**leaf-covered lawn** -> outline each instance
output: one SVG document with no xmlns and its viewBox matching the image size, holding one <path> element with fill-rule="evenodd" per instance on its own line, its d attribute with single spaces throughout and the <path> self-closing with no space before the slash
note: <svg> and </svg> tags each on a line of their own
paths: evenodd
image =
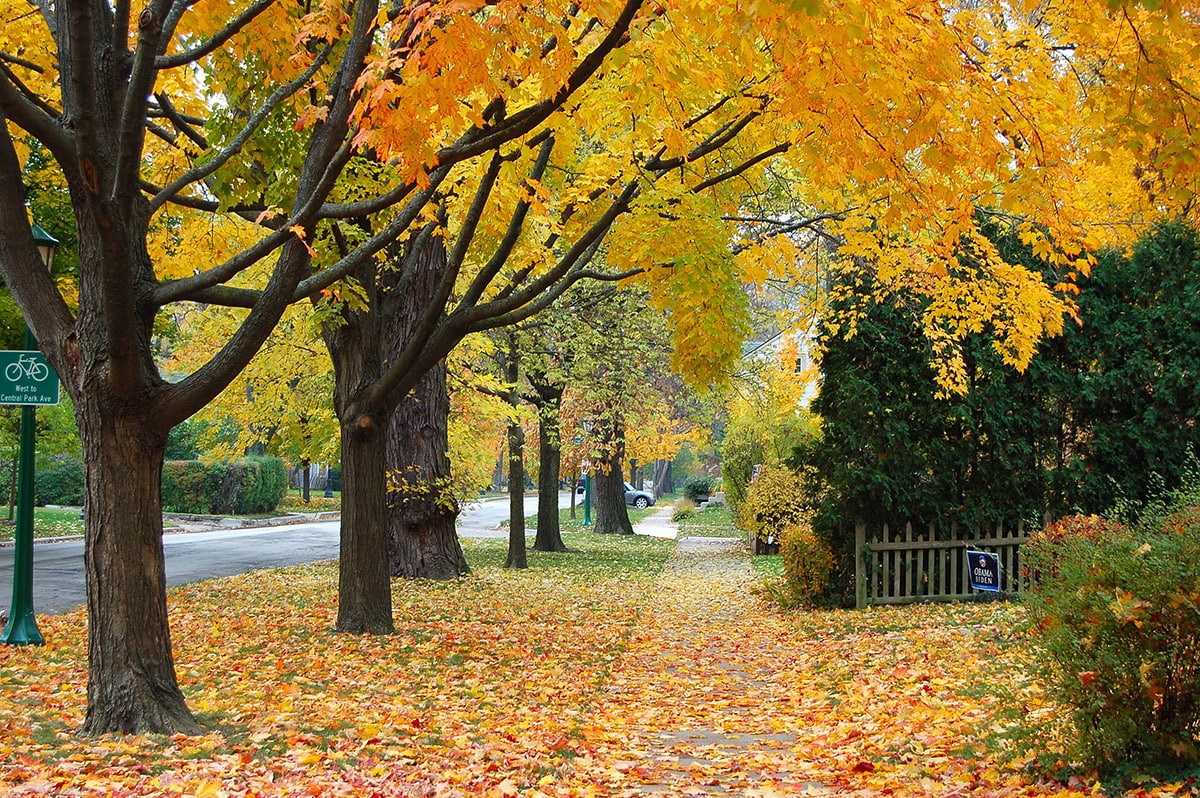
<svg viewBox="0 0 1200 798">
<path fill-rule="evenodd" d="M 79 536 L 83 534 L 83 522 L 80 518 L 80 510 L 76 508 L 57 508 L 35 507 L 34 512 L 34 539 Z M 14 540 L 15 526 L 10 523 L 0 523 L 0 542 L 8 542 Z"/>
<path fill-rule="evenodd" d="M 1012 743 L 1015 718 L 1053 716 L 1026 670 L 1020 609 L 1005 604 L 786 614 L 760 604 L 744 555 L 675 552 L 670 541 L 568 534 L 569 554 L 530 554 L 532 568 L 521 573 L 502 570 L 503 540 L 464 544 L 476 575 L 456 583 L 396 582 L 394 592 L 398 634 L 388 637 L 334 636 L 336 568 L 328 563 L 196 584 L 170 594 L 179 678 L 192 708 L 212 731 L 202 738 L 77 739 L 86 699 L 83 614 L 39 618 L 46 647 L 0 647 L 0 793 L 8 795 L 366 796 L 481 795 L 818 794 L 1040 795 L 1066 792 L 1067 786 L 1030 775 L 1031 741 Z"/>
<path fill-rule="evenodd" d="M 745 538 L 745 533 L 735 528 L 729 510 L 726 506 L 712 506 L 701 510 L 697 510 L 694 515 L 680 520 L 677 525 L 680 537 L 730 537 Z"/>
</svg>

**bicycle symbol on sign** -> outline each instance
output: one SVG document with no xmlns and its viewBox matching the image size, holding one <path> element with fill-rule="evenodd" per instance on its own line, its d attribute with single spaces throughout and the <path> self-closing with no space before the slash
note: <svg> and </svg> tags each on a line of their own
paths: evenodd
<svg viewBox="0 0 1200 798">
<path fill-rule="evenodd" d="M 5 369 L 5 376 L 8 381 L 15 382 L 25 377 L 35 382 L 42 382 L 49 376 L 48 366 L 31 355 L 21 355 L 16 362 L 9 363 Z"/>
</svg>

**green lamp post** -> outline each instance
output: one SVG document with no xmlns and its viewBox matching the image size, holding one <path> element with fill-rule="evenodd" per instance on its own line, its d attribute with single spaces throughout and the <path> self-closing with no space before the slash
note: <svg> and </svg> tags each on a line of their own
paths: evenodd
<svg viewBox="0 0 1200 798">
<path fill-rule="evenodd" d="M 15 538 L 13 592 L 7 625 L 0 635 L 0 643 L 15 645 L 44 644 L 44 639 L 37 626 L 32 597 L 34 488 L 35 482 L 35 406 L 23 404 L 21 413 L 19 452 L 18 493 Z M 33 238 L 47 269 L 52 269 L 54 256 L 59 242 L 35 223 L 32 227 Z M 37 341 L 26 324 L 24 345 L 26 350 L 37 349 Z"/>
</svg>

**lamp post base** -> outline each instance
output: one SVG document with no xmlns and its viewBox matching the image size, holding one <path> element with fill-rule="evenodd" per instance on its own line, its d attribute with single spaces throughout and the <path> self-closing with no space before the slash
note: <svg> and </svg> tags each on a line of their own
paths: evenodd
<svg viewBox="0 0 1200 798">
<path fill-rule="evenodd" d="M 0 637 L 0 643 L 12 645 L 43 645 L 45 640 L 37 626 L 35 615 L 31 607 L 18 610 L 14 607 L 4 630 Z"/>
</svg>

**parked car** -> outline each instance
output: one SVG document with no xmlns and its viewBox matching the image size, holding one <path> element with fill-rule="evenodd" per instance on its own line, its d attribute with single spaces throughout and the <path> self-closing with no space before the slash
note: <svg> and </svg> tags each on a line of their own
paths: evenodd
<svg viewBox="0 0 1200 798">
<path fill-rule="evenodd" d="M 655 498 L 653 493 L 647 491 L 635 489 L 630 483 L 625 482 L 625 502 L 628 506 L 632 506 L 641 509 L 655 505 Z M 581 479 L 577 484 L 577 494 L 583 497 L 585 490 L 584 481 Z"/>
<path fill-rule="evenodd" d="M 628 506 L 632 506 L 641 509 L 654 505 L 655 499 L 653 493 L 642 490 L 637 490 L 629 483 L 625 481 L 625 502 Z"/>
</svg>

